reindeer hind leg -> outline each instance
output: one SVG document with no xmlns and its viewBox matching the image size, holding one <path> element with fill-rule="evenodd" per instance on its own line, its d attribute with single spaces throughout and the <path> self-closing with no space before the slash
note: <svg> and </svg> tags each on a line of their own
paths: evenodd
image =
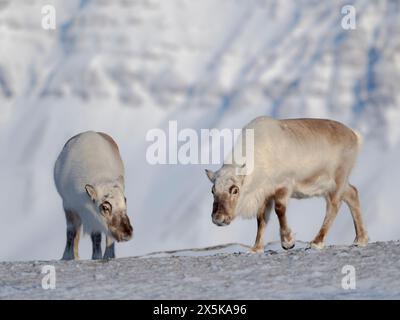
<svg viewBox="0 0 400 320">
<path fill-rule="evenodd" d="M 351 212 L 354 224 L 356 235 L 354 242 L 355 245 L 360 246 L 366 246 L 368 242 L 368 236 L 363 224 L 361 213 L 359 198 L 357 189 L 353 185 L 348 184 L 343 195 L 343 200 L 348 206 Z"/>
<path fill-rule="evenodd" d="M 326 204 L 327 202 L 326 210 L 326 214 L 322 225 L 317 235 L 311 243 L 311 247 L 315 249 L 323 249 L 325 245 L 326 236 L 333 223 L 333 222 L 336 217 L 340 207 L 341 201 L 341 197 L 338 191 L 336 191 L 326 196 Z"/>
<path fill-rule="evenodd" d="M 70 210 L 65 209 L 65 213 L 67 225 L 66 238 L 66 244 L 62 260 L 79 260 L 78 247 L 80 236 L 80 231 L 82 223 L 80 218 L 78 214 Z"/>
</svg>

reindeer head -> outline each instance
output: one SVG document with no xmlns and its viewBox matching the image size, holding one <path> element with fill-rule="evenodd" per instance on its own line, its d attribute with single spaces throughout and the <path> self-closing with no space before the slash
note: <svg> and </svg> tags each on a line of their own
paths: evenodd
<svg viewBox="0 0 400 320">
<path fill-rule="evenodd" d="M 87 184 L 85 187 L 87 193 L 95 206 L 101 222 L 103 226 L 113 238 L 119 242 L 122 241 L 127 241 L 132 238 L 133 230 L 127 212 L 127 205 L 125 196 L 120 183 L 106 183 L 93 185 Z"/>
<path fill-rule="evenodd" d="M 206 174 L 213 184 L 212 191 L 214 198 L 212 214 L 212 219 L 213 223 L 219 226 L 224 226 L 229 225 L 231 221 L 235 218 L 235 212 L 243 182 L 244 176 L 239 176 L 235 174 L 235 167 L 224 166 L 219 171 L 215 172 L 206 169 Z"/>
</svg>

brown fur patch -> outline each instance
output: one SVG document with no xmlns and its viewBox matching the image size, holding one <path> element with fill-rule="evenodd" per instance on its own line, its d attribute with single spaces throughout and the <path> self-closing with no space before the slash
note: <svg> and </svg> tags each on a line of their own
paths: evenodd
<svg viewBox="0 0 400 320">
<path fill-rule="evenodd" d="M 275 205 L 275 211 L 278 216 L 279 217 L 280 217 L 284 216 L 286 211 L 286 207 L 282 204 L 278 202 Z"/>
<path fill-rule="evenodd" d="M 130 223 L 129 219 L 127 215 L 123 213 L 116 213 L 112 216 L 111 220 L 108 216 L 107 222 L 109 229 L 113 236 L 117 241 L 123 241 L 125 237 L 129 237 L 128 238 L 132 237 L 133 229 Z"/>
<path fill-rule="evenodd" d="M 283 217 L 284 217 L 286 211 L 286 207 L 284 203 L 286 198 L 288 197 L 288 189 L 286 188 L 280 188 L 276 190 L 275 195 L 275 211 L 278 216 L 279 220 L 280 219 Z"/>
<path fill-rule="evenodd" d="M 309 138 L 310 134 L 316 136 L 319 140 L 323 137 L 328 140 L 329 143 L 334 144 L 340 143 L 351 149 L 359 143 L 356 135 L 353 130 L 341 123 L 333 120 L 323 119 L 318 119 L 304 118 L 302 119 L 289 119 L 279 120 L 279 124 L 282 130 L 294 136 L 298 139 L 301 140 Z"/>
<path fill-rule="evenodd" d="M 286 188 L 280 188 L 275 191 L 275 199 L 285 199 L 283 198 L 287 197 L 288 193 L 288 189 Z"/>
<path fill-rule="evenodd" d="M 215 204 L 216 204 L 213 210 L 214 213 L 218 212 L 220 214 L 225 214 L 229 216 L 229 212 L 230 214 L 233 210 L 233 206 L 232 200 L 229 195 L 230 194 L 222 194 L 215 199 Z"/>
</svg>

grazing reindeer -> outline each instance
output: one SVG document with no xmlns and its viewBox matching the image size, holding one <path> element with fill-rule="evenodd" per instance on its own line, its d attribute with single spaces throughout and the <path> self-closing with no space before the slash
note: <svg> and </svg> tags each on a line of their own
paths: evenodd
<svg viewBox="0 0 400 320">
<path fill-rule="evenodd" d="M 106 247 L 103 259 L 115 258 L 114 245 L 114 239 L 118 241 L 126 241 L 131 238 L 133 230 L 126 212 L 126 199 L 124 195 L 124 167 L 120 156 L 118 147 L 112 138 L 106 134 L 89 131 L 74 136 L 66 143 L 56 162 L 54 170 L 54 177 L 57 190 L 62 198 L 67 224 L 67 241 L 62 260 L 79 259 L 78 252 L 78 244 L 80 236 L 81 224 L 85 233 L 90 233 L 93 247 L 92 259 L 102 259 L 101 243 L 102 233 L 106 233 Z"/>
<path fill-rule="evenodd" d="M 326 200 L 327 206 L 325 219 L 319 232 L 311 243 L 312 248 L 322 249 L 328 232 L 336 216 L 342 200 L 349 206 L 354 222 L 356 234 L 354 244 L 360 246 L 366 246 L 368 242 L 367 234 L 363 226 L 357 189 L 349 183 L 348 178 L 355 163 L 361 142 L 360 136 L 352 130 L 339 122 L 321 119 L 295 119 L 277 120 L 266 117 L 259 117 L 250 122 L 244 129 L 254 129 L 254 169 L 249 175 L 237 175 L 238 164 L 224 164 L 221 169 L 216 172 L 206 170 L 206 174 L 213 184 L 212 191 L 214 198 L 212 214 L 212 221 L 219 226 L 227 225 L 238 215 L 246 218 L 257 217 L 258 229 L 253 252 L 264 252 L 263 234 L 273 205 L 278 218 L 280 226 L 281 245 L 285 250 L 294 247 L 295 241 L 294 236 L 286 221 L 286 208 L 290 197 L 300 199 L 317 196 L 323 196 Z"/>
</svg>

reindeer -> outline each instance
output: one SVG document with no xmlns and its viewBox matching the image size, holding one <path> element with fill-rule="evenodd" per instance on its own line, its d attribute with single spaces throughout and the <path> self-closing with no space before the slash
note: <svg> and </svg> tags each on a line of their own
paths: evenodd
<svg viewBox="0 0 400 320">
<path fill-rule="evenodd" d="M 229 164 L 225 163 L 216 173 L 206 169 L 206 174 L 213 184 L 212 191 L 214 198 L 212 217 L 213 223 L 219 226 L 226 226 L 237 216 L 248 218 L 256 217 L 258 226 L 255 243 L 251 252 L 264 252 L 264 231 L 273 206 L 279 220 L 281 244 L 285 250 L 293 248 L 295 244 L 294 236 L 288 225 L 286 217 L 286 209 L 290 198 L 302 199 L 312 197 L 324 197 L 326 201 L 326 215 L 321 228 L 310 244 L 312 248 L 322 249 L 328 232 L 343 200 L 350 209 L 354 223 L 356 235 L 354 244 L 358 246 L 367 246 L 368 237 L 363 225 L 357 188 L 349 183 L 349 176 L 354 165 L 361 143 L 361 138 L 359 134 L 339 122 L 322 119 L 293 119 L 277 120 L 266 117 L 258 117 L 242 129 L 254 129 L 254 168 L 251 173 L 244 175 L 237 174 L 237 168 L 243 165 L 233 162 Z"/>
<path fill-rule="evenodd" d="M 101 245 L 102 233 L 106 234 L 106 247 L 103 259 L 115 258 L 114 241 L 128 241 L 132 236 L 133 230 L 126 211 L 127 210 L 126 199 L 124 195 L 124 168 L 117 144 L 109 135 L 99 132 L 88 131 L 77 135 L 68 140 L 55 163 L 54 172 L 54 177 L 56 188 L 62 199 L 67 223 L 67 236 L 65 249 L 62 259 L 67 260 L 79 259 L 78 248 L 81 226 L 85 233 L 90 233 L 93 247 L 92 259 L 102 259 Z"/>
</svg>

